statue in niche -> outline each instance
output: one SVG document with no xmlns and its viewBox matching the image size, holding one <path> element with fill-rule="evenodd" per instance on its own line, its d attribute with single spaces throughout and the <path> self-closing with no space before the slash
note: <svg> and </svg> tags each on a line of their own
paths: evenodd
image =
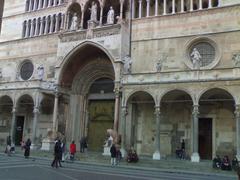
<svg viewBox="0 0 240 180">
<path fill-rule="evenodd" d="M 232 59 L 234 63 L 234 67 L 240 67 L 240 53 L 236 53 L 238 54 L 234 54 L 232 58 Z"/>
<path fill-rule="evenodd" d="M 41 65 L 37 68 L 37 72 L 38 78 L 39 80 L 43 80 L 44 74 L 44 69 L 43 65 Z"/>
<path fill-rule="evenodd" d="M 192 60 L 194 70 L 195 69 L 199 69 L 200 67 L 201 60 L 202 58 L 198 50 L 196 49 L 198 48 L 194 48 L 190 55 Z"/>
<path fill-rule="evenodd" d="M 72 19 L 71 18 L 71 23 L 70 30 L 77 30 L 78 28 L 78 20 L 77 13 L 74 13 Z"/>
<path fill-rule="evenodd" d="M 97 5 L 93 0 L 91 8 L 88 9 L 92 12 L 91 13 L 90 20 L 93 21 L 97 22 Z"/>
<path fill-rule="evenodd" d="M 107 15 L 107 24 L 114 24 L 114 11 L 112 6 L 111 5 Z"/>
<path fill-rule="evenodd" d="M 124 65 L 124 72 L 127 73 L 131 73 L 132 66 L 132 62 L 131 57 L 129 57 L 128 55 L 124 57 L 126 58 L 123 59 Z"/>
</svg>

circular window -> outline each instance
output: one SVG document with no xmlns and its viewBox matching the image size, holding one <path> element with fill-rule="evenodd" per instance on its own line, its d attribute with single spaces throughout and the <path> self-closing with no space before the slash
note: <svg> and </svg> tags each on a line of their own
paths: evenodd
<svg viewBox="0 0 240 180">
<path fill-rule="evenodd" d="M 25 62 L 24 62 L 21 67 L 20 70 L 20 75 L 23 80 L 27 80 L 30 79 L 33 73 L 34 68 L 33 64 L 29 61 Z"/>
<path fill-rule="evenodd" d="M 190 48 L 189 55 L 194 67 L 205 67 L 209 65 L 214 61 L 215 57 L 215 49 L 210 43 L 206 42 L 200 42 L 196 44 L 195 44 Z"/>
</svg>

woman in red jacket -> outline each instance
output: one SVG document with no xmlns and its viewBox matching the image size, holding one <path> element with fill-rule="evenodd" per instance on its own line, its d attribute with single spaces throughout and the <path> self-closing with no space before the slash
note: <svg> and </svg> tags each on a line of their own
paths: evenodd
<svg viewBox="0 0 240 180">
<path fill-rule="evenodd" d="M 76 152 L 76 145 L 74 141 L 72 141 L 72 143 L 70 145 L 70 160 L 74 160 L 74 156 Z"/>
</svg>

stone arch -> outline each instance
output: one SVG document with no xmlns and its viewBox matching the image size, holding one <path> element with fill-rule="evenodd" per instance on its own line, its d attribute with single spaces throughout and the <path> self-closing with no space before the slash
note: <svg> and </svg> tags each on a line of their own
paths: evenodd
<svg viewBox="0 0 240 180">
<path fill-rule="evenodd" d="M 209 87 L 211 88 L 207 88 L 201 91 L 198 96 L 197 98 L 197 102 L 199 105 L 199 102 L 202 96 L 208 92 L 211 91 L 218 90 L 226 93 L 226 95 L 229 95 L 227 96 L 232 97 L 233 101 L 236 102 L 237 102 L 237 98 L 234 96 L 233 95 L 230 91 L 230 90 L 224 87 Z"/>
<path fill-rule="evenodd" d="M 21 100 L 26 98 L 27 100 L 32 101 L 33 105 L 34 103 L 34 98 L 32 94 L 30 93 L 21 93 L 23 94 L 18 94 L 20 95 L 16 96 L 16 105 L 20 105 L 19 104 Z"/>
<path fill-rule="evenodd" d="M 125 106 L 127 106 L 128 103 L 131 98 L 136 94 L 142 92 L 140 93 L 145 93 L 149 95 L 154 100 L 155 106 L 157 104 L 156 101 L 156 100 L 153 95 L 153 93 L 146 89 L 136 89 L 132 91 L 126 96 L 122 105 Z"/>
<path fill-rule="evenodd" d="M 184 94 L 188 95 L 191 99 L 192 102 L 195 103 L 193 94 L 188 90 L 183 88 L 175 88 L 166 90 L 162 93 L 161 93 L 158 104 L 159 106 L 161 102 L 164 97 L 164 96 L 168 95 L 173 92 L 175 91 L 176 93 L 176 91 L 181 92 Z"/>
<path fill-rule="evenodd" d="M 6 101 L 10 103 L 12 106 L 13 104 L 13 100 L 11 96 L 7 95 L 4 95 L 0 96 L 0 105 L 2 101 Z"/>
<path fill-rule="evenodd" d="M 113 65 L 114 73 L 115 75 L 114 59 L 112 54 L 104 47 L 100 44 L 92 41 L 84 41 L 77 46 L 71 51 L 67 54 L 61 63 L 59 67 L 60 67 L 59 74 L 57 82 L 59 84 L 61 84 L 63 73 L 65 71 L 67 64 L 68 66 L 69 60 L 70 59 L 77 54 L 80 50 L 88 47 L 92 47 L 96 49 L 98 49 L 104 53 L 108 57 L 112 64 Z"/>
</svg>

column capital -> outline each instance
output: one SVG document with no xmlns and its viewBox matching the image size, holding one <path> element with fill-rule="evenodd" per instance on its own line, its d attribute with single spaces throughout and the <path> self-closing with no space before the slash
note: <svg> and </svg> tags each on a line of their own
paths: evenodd
<svg viewBox="0 0 240 180">
<path fill-rule="evenodd" d="M 161 111 L 160 113 L 160 106 L 155 106 L 155 110 L 154 114 L 156 115 L 160 115 Z"/>
<path fill-rule="evenodd" d="M 37 106 L 35 106 L 33 112 L 34 114 L 39 113 L 39 107 Z"/>
<path fill-rule="evenodd" d="M 240 104 L 235 104 L 235 112 L 234 110 L 235 116 L 236 116 L 240 117 Z"/>
<path fill-rule="evenodd" d="M 193 105 L 193 109 L 192 114 L 195 114 L 193 115 L 199 114 L 199 105 Z"/>
</svg>

